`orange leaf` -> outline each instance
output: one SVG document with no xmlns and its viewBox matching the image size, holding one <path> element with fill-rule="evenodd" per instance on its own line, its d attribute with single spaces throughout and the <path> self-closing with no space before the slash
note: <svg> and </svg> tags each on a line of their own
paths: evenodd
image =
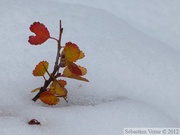
<svg viewBox="0 0 180 135">
<path fill-rule="evenodd" d="M 67 85 L 66 84 L 66 81 L 62 80 L 58 80 L 60 81 L 53 81 L 53 82 L 50 86 L 50 90 L 52 93 L 62 97 L 66 97 L 67 95 L 67 91 L 63 86 Z"/>
<path fill-rule="evenodd" d="M 59 84 L 63 87 L 68 83 L 64 80 L 58 80 Z"/>
<path fill-rule="evenodd" d="M 82 72 L 76 64 L 72 63 L 71 63 L 67 66 L 71 73 L 77 75 L 78 76 L 82 75 Z"/>
<path fill-rule="evenodd" d="M 53 93 L 49 91 L 44 91 L 46 92 L 41 93 L 39 99 L 44 103 L 50 105 L 54 105 L 58 104 L 60 100 L 58 100 L 60 99 L 56 97 Z"/>
<path fill-rule="evenodd" d="M 43 76 L 46 73 L 46 69 L 48 69 L 49 63 L 47 61 L 42 61 L 38 65 L 36 65 L 35 69 L 33 70 L 33 74 L 34 76 Z M 47 68 L 45 69 L 45 68 Z M 44 65 L 44 66 L 43 66 Z"/>
<path fill-rule="evenodd" d="M 87 73 L 87 69 L 83 67 L 79 66 L 75 65 L 77 66 L 72 66 L 72 63 L 70 64 L 71 66 L 66 67 L 63 72 L 63 75 L 66 76 L 73 76 L 71 75 L 76 76 L 82 76 L 86 74 Z M 76 73 L 77 70 L 79 74 Z"/>
<path fill-rule="evenodd" d="M 30 31 L 36 34 L 35 36 L 29 36 L 29 38 L 28 42 L 33 45 L 36 45 L 44 43 L 49 37 L 50 39 L 50 34 L 48 30 L 45 26 L 45 25 L 39 22 L 34 22 L 30 27 Z"/>
<path fill-rule="evenodd" d="M 74 62 L 78 59 L 80 55 L 80 51 L 77 45 L 73 43 L 69 42 L 67 43 L 66 44 L 62 53 L 65 57 L 68 62 Z"/>
<path fill-rule="evenodd" d="M 83 81 L 89 82 L 87 79 L 80 76 L 78 76 L 74 74 L 70 71 L 68 67 L 66 67 L 63 72 L 63 76 L 69 78 L 75 79 Z M 80 75 L 85 75 L 87 72 L 86 68 L 79 66 L 77 67 L 81 70 L 82 74 Z"/>
</svg>

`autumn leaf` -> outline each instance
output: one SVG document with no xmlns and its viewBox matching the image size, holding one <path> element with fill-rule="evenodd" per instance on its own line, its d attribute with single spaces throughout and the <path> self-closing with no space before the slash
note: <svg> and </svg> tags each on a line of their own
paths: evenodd
<svg viewBox="0 0 180 135">
<path fill-rule="evenodd" d="M 46 92 L 42 92 L 39 97 L 40 100 L 44 103 L 50 105 L 54 105 L 58 104 L 60 100 L 58 100 L 60 99 L 56 97 L 53 93 L 49 91 L 44 91 Z"/>
<path fill-rule="evenodd" d="M 41 87 L 39 87 L 31 91 L 32 93 L 37 91 L 41 89 Z"/>
<path fill-rule="evenodd" d="M 85 57 L 85 54 L 81 51 L 80 50 L 80 54 L 78 58 L 79 59 L 81 59 Z"/>
<path fill-rule="evenodd" d="M 69 42 L 67 43 L 66 44 L 62 53 L 62 55 L 64 55 L 67 61 L 70 62 L 75 62 L 77 59 L 78 61 L 78 59 L 80 55 L 80 49 L 79 48 L 76 44 Z"/>
<path fill-rule="evenodd" d="M 72 63 L 74 62 L 72 61 L 75 61 L 79 59 L 81 59 L 85 57 L 85 54 L 80 50 L 79 49 L 77 46 L 78 45 L 73 44 L 75 45 L 71 44 L 71 42 L 67 42 L 69 43 L 66 43 L 66 46 L 61 55 L 60 63 L 60 67 L 65 67 Z M 74 56 L 75 54 L 75 58 Z"/>
<path fill-rule="evenodd" d="M 65 87 L 66 84 L 67 86 L 67 82 L 64 80 L 58 80 L 59 84 L 63 87 Z"/>
<path fill-rule="evenodd" d="M 33 70 L 33 74 L 34 76 L 43 76 L 46 73 L 46 69 L 48 69 L 49 63 L 47 61 L 42 61 L 40 63 L 38 63 L 38 65 L 36 65 L 35 69 Z M 47 68 L 45 69 L 45 68 Z"/>
<path fill-rule="evenodd" d="M 82 72 L 75 63 L 70 63 L 67 67 L 70 71 L 71 73 L 77 75 L 78 76 L 82 75 Z"/>
<path fill-rule="evenodd" d="M 64 69 L 63 74 L 65 76 L 73 76 L 71 75 L 76 76 L 82 76 L 86 74 L 87 73 L 87 69 L 81 66 L 77 66 L 76 64 L 76 66 L 72 66 L 72 63 L 71 66 L 68 66 Z"/>
<path fill-rule="evenodd" d="M 89 82 L 89 80 L 83 77 L 77 76 L 72 76 L 74 75 L 67 77 L 70 78 L 82 81 Z"/>
<path fill-rule="evenodd" d="M 80 77 L 86 74 L 87 72 L 86 68 L 79 66 L 78 65 L 79 71 L 80 69 L 82 74 L 79 76 L 75 74 L 74 74 L 70 71 L 68 67 L 65 68 L 63 72 L 63 77 L 71 78 L 74 79 L 84 81 L 89 82 L 86 78 Z"/>
<path fill-rule="evenodd" d="M 66 81 L 62 80 L 57 80 L 59 81 L 54 80 L 52 84 L 50 86 L 50 90 L 52 93 L 57 95 L 61 97 L 66 97 L 67 95 L 67 90 L 63 87 L 66 85 Z"/>
<path fill-rule="evenodd" d="M 49 38 L 50 38 L 50 34 L 48 30 L 45 26 L 45 25 L 39 22 L 34 22 L 30 27 L 30 31 L 36 34 L 34 35 L 36 36 L 29 36 L 29 38 L 28 42 L 33 45 L 39 45 L 43 43 Z"/>
<path fill-rule="evenodd" d="M 81 76 L 88 74 L 87 73 L 87 69 L 81 66 L 78 66 L 78 67 L 81 71 Z"/>
<path fill-rule="evenodd" d="M 72 75 L 72 72 L 66 67 L 63 72 L 63 76 L 66 76 L 67 77 Z"/>
<path fill-rule="evenodd" d="M 80 76 L 71 75 L 69 76 L 62 76 L 65 77 L 78 80 L 82 81 L 89 82 L 89 80 L 85 78 Z"/>
</svg>

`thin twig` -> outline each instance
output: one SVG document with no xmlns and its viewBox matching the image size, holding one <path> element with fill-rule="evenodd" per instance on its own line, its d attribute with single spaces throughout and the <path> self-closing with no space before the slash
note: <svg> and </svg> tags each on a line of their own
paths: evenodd
<svg viewBox="0 0 180 135">
<path fill-rule="evenodd" d="M 52 77 L 54 82 L 55 80 L 57 84 L 65 91 L 65 88 L 61 86 L 61 85 L 55 77 L 51 74 L 49 72 L 43 63 L 42 63 L 44 68 L 49 76 L 50 77 Z M 67 97 L 61 96 L 60 95 L 55 97 L 63 97 L 66 102 L 68 103 L 67 99 L 65 98 Z"/>
<path fill-rule="evenodd" d="M 60 22 L 60 27 L 59 32 L 60 30 L 59 34 L 59 38 L 57 46 L 57 52 L 55 64 L 54 69 L 57 67 L 58 67 L 59 60 L 60 58 L 58 57 L 60 57 L 61 43 L 62 36 L 63 30 L 61 22 L 61 19 L 60 21 L 59 24 Z"/>
</svg>

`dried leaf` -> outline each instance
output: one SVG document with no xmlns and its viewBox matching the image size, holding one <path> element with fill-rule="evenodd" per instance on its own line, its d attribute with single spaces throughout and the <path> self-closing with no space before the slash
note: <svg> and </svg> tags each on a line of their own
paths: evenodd
<svg viewBox="0 0 180 135">
<path fill-rule="evenodd" d="M 53 93 L 49 91 L 44 91 L 46 92 L 41 93 L 39 99 L 44 103 L 50 105 L 54 105 L 58 104 L 60 100 L 58 100 L 60 99 L 56 97 Z"/>
<path fill-rule="evenodd" d="M 32 93 L 37 91 L 41 89 L 41 87 L 39 87 L 31 91 Z"/>
<path fill-rule="evenodd" d="M 28 124 L 31 125 L 40 125 L 42 124 L 38 121 L 39 120 L 33 119 L 29 121 Z"/>
<path fill-rule="evenodd" d="M 46 73 L 46 69 L 48 69 L 49 63 L 47 61 L 42 61 L 40 63 L 38 63 L 38 65 L 36 65 L 35 69 L 33 70 L 33 74 L 34 76 L 43 76 Z M 45 69 L 45 68 L 47 68 Z"/>
<path fill-rule="evenodd" d="M 36 34 L 35 36 L 29 36 L 29 38 L 28 42 L 33 45 L 38 45 L 44 43 L 49 37 L 50 39 L 50 34 L 48 30 L 45 26 L 45 25 L 39 22 L 34 22 L 30 27 L 30 31 Z"/>
<path fill-rule="evenodd" d="M 67 95 L 67 90 L 63 87 L 66 85 L 66 81 L 62 80 L 58 80 L 60 81 L 53 81 L 53 82 L 50 86 L 50 90 L 52 93 L 61 97 L 66 97 Z"/>
<path fill-rule="evenodd" d="M 72 76 L 63 76 L 65 77 L 78 80 L 88 82 L 90 81 L 85 78 L 84 77 L 71 75 Z"/>
<path fill-rule="evenodd" d="M 80 54 L 80 50 L 76 44 L 70 42 L 66 43 L 66 44 L 62 53 L 62 55 L 64 55 L 67 61 L 70 62 L 74 62 L 79 58 Z"/>
</svg>

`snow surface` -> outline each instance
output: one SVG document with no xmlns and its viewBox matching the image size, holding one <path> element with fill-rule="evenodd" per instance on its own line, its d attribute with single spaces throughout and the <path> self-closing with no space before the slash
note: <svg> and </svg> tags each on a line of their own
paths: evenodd
<svg viewBox="0 0 180 135">
<path fill-rule="evenodd" d="M 125 20 L 134 27 L 151 36 L 152 37 L 164 42 L 167 43 L 173 47 L 177 49 L 180 49 L 179 43 L 180 41 L 180 34 L 178 30 L 179 28 L 180 30 L 180 13 L 179 15 L 180 9 L 179 10 L 180 5 L 180 1 L 178 0 L 114 0 L 113 1 L 103 0 L 105 1 L 99 0 L 94 1 L 90 0 L 72 0 L 70 1 L 62 0 L 60 1 L 71 3 L 80 4 L 92 7 L 103 9 L 114 14 L 114 15 L 119 17 Z"/>
<path fill-rule="evenodd" d="M 178 29 L 179 24 L 179 1 L 158 0 L 158 2 L 154 0 L 149 1 L 135 0 L 134 1 L 116 0 L 109 2 L 105 0 L 90 1 L 74 0 L 67 2 L 64 0 L 46 0 L 42 1 L 38 0 L 25 1 L 27 0 L 12 1 L 0 0 L 0 7 L 1 16 L 0 21 L 0 40 L 1 48 L 0 52 L 1 60 L 0 72 L 1 80 L 0 84 L 2 91 L 0 98 L 0 134 L 5 135 L 11 135 L 15 133 L 19 135 L 47 135 L 51 134 L 76 135 L 116 135 L 123 134 L 123 128 L 128 127 L 180 127 L 180 107 L 179 103 L 180 73 L 180 64 L 179 41 L 178 37 L 180 33 Z M 28 36 L 32 34 L 29 30 L 29 26 L 35 21 L 39 21 L 45 24 L 48 28 L 52 36 L 57 37 L 60 18 L 62 21 L 64 30 L 63 37 L 63 43 L 70 41 L 78 44 L 81 49 L 85 52 L 86 57 L 77 63 L 88 68 L 88 74 L 85 76 L 91 81 L 87 83 L 74 80 L 67 80 L 69 93 L 68 98 L 69 104 L 62 100 L 59 105 L 51 107 L 45 105 L 38 101 L 36 102 L 31 101 L 34 95 L 30 93 L 31 90 L 42 85 L 44 80 L 32 76 L 32 71 L 37 63 L 42 60 L 47 60 L 51 66 L 49 70 L 52 69 L 56 53 L 56 46 L 53 40 L 49 40 L 41 46 L 32 46 L 27 43 Z M 26 123 L 34 118 L 41 122 L 42 126 L 31 126 Z M 161 13 L 167 13 L 169 18 L 164 17 Z M 157 21 L 147 21 L 147 17 Z M 171 21 L 174 22 L 174 30 L 171 26 Z"/>
</svg>

